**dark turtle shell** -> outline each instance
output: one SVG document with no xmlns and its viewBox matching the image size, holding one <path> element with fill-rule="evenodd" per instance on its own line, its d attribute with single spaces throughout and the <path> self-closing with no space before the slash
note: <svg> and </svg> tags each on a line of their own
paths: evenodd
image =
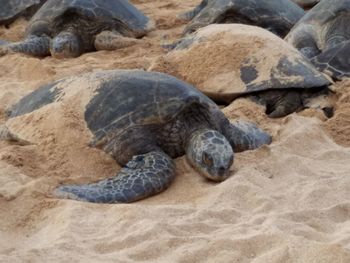
<svg viewBox="0 0 350 263">
<path fill-rule="evenodd" d="M 343 36 L 349 38 L 348 34 L 350 33 L 348 25 L 350 21 L 350 1 L 346 0 L 335 0 L 329 1 L 325 0 L 320 2 L 314 7 L 294 26 L 286 37 L 286 41 L 299 49 L 302 47 L 315 44 L 320 51 L 324 50 L 326 47 L 326 41 L 333 36 Z"/>
<path fill-rule="evenodd" d="M 263 27 L 280 36 L 285 36 L 294 25 L 306 12 L 296 4 L 289 0 L 270 0 L 266 1 L 260 0 L 202 0 L 204 1 L 200 4 L 203 9 L 199 11 L 197 7 L 195 12 L 199 12 L 186 27 L 184 32 L 185 34 L 190 33 L 201 27 L 202 27 L 215 23 L 239 23 Z"/>
<path fill-rule="evenodd" d="M 39 35 L 44 33 L 50 35 L 52 35 L 61 30 L 60 27 L 64 27 L 64 23 L 71 23 L 74 27 L 74 23 L 77 23 L 79 27 L 85 26 L 87 30 L 93 31 L 88 27 L 98 26 L 102 23 L 104 31 L 118 27 L 122 32 L 120 33 L 127 33 L 131 36 L 136 37 L 143 36 L 148 31 L 150 26 L 148 18 L 140 11 L 126 0 L 63 0 L 59 1 L 55 0 L 48 0 L 40 9 L 31 20 L 30 24 L 27 30 L 27 34 Z"/>
<path fill-rule="evenodd" d="M 316 67 L 335 78 L 340 78 L 343 76 L 349 75 L 350 69 L 348 61 L 347 61 L 349 57 L 342 43 L 350 40 L 350 29 L 349 25 L 350 21 L 350 0 L 335 0 L 329 1 L 325 0 L 320 2 L 307 13 L 292 29 L 285 39 L 289 43 L 301 51 L 306 57 L 310 58 Z"/>
<path fill-rule="evenodd" d="M 0 24 L 5 24 L 5 25 L 9 24 L 14 21 L 17 17 L 22 16 L 22 15 L 28 18 L 34 14 L 46 0 L 0 0 Z"/>
<path fill-rule="evenodd" d="M 112 71 L 104 71 L 61 80 L 55 82 L 44 86 L 24 97 L 7 111 L 10 118 L 22 115 L 31 112 L 51 103 L 58 101 L 63 101 L 72 94 L 79 94 L 83 96 L 91 93 L 91 97 L 82 110 L 88 127 L 95 136 L 91 146 L 102 145 L 107 142 L 110 137 L 114 138 L 126 130 L 136 126 L 157 125 L 162 125 L 174 119 L 184 110 L 193 105 L 199 104 L 210 112 L 219 110 L 215 103 L 192 86 L 176 78 L 166 74 L 154 72 L 147 72 L 139 70 L 116 70 Z M 88 83 L 97 81 L 92 87 L 93 91 L 85 86 L 80 84 L 82 79 L 88 79 Z M 75 86 L 74 81 L 80 82 Z"/>
<path fill-rule="evenodd" d="M 316 6 L 306 13 L 298 22 L 293 29 L 294 30 L 295 29 L 302 24 L 308 23 L 311 24 L 315 24 L 321 26 L 324 24 L 337 17 L 340 13 L 345 12 L 349 12 L 350 8 L 350 2 L 347 0 L 333 0 L 331 1 L 325 0 L 319 2 Z"/>
</svg>

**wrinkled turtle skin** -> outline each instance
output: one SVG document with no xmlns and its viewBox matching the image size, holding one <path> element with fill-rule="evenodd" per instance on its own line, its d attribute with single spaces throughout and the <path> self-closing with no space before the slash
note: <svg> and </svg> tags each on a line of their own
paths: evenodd
<svg viewBox="0 0 350 263">
<path fill-rule="evenodd" d="M 0 25 L 8 25 L 10 24 L 19 17 L 23 16 L 24 17 L 28 19 L 43 5 L 46 0 L 0 0 Z"/>
<path fill-rule="evenodd" d="M 210 24 L 219 23 L 239 23 L 258 26 L 269 30 L 279 36 L 284 37 L 294 25 L 305 13 L 303 9 L 291 1 L 289 0 L 203 0 L 195 9 L 181 15 L 182 18 L 191 20 L 184 30 L 184 34 L 192 33 L 199 28 L 204 27 Z"/>
<path fill-rule="evenodd" d="M 139 38 L 145 35 L 152 27 L 152 22 L 139 10 L 126 0 L 64 0 L 60 1 L 52 0 L 48 0 L 37 12 L 32 18 L 26 30 L 26 39 L 22 42 L 15 43 L 8 45 L 7 49 L 0 49 L 0 56 L 12 52 L 18 52 L 36 56 L 45 56 L 52 55 L 58 58 L 72 57 L 76 57 L 85 52 L 97 50 L 111 50 L 135 44 L 135 38 Z"/>
<path fill-rule="evenodd" d="M 268 31 L 259 27 L 236 24 L 213 24 L 203 28 L 179 41 L 173 50 L 162 57 L 151 66 L 150 70 L 165 72 L 176 76 L 192 84 L 216 102 L 220 104 L 229 104 L 235 99 L 243 96 L 252 98 L 266 107 L 266 113 L 271 117 L 281 117 L 308 107 L 323 109 L 328 117 L 332 107 L 332 101 L 327 101 L 327 94 L 332 92 L 326 87 L 332 83 L 321 73 L 301 54 L 282 39 Z M 316 103 L 313 97 L 319 97 L 323 99 Z"/>
<path fill-rule="evenodd" d="M 271 142 L 271 137 L 252 123 L 240 121 L 231 124 L 214 102 L 189 84 L 167 74 L 134 70 L 115 70 L 87 74 L 57 81 L 44 86 L 23 98 L 8 110 L 9 119 L 0 133 L 3 138 L 16 140 L 20 138 L 10 125 L 16 117 L 26 114 L 34 114 L 45 106 L 45 110 L 51 109 L 55 111 L 69 102 L 80 106 L 80 112 L 75 116 L 83 116 L 87 128 L 94 135 L 89 145 L 103 150 L 114 158 L 123 168 L 113 177 L 92 184 L 60 186 L 54 191 L 57 197 L 94 202 L 110 203 L 131 202 L 156 194 L 166 189 L 175 178 L 175 165 L 172 159 L 186 154 L 188 160 L 193 167 L 210 180 L 223 181 L 229 176 L 229 169 L 233 162 L 234 152 L 252 149 Z"/>
<path fill-rule="evenodd" d="M 308 58 L 312 61 L 317 68 L 336 79 L 350 76 L 350 54 L 349 50 L 350 30 L 350 0 L 334 0 L 332 1 L 322 0 L 315 6 L 297 23 L 286 37 L 286 41 L 298 49 Z"/>
</svg>

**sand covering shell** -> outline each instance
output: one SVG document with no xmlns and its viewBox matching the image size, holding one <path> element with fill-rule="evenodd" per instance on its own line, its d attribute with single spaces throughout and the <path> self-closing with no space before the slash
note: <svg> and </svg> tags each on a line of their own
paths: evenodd
<svg viewBox="0 0 350 263">
<path fill-rule="evenodd" d="M 290 46 L 281 39 L 268 31 L 258 27 L 236 24 L 214 24 L 201 29 L 194 35 L 182 41 L 175 49 L 154 62 L 150 70 L 165 72 L 176 76 L 192 84 L 207 94 L 215 93 L 239 95 L 245 93 L 273 88 L 307 88 L 323 86 L 329 84 L 328 80 L 320 73 L 295 49 Z"/>
</svg>

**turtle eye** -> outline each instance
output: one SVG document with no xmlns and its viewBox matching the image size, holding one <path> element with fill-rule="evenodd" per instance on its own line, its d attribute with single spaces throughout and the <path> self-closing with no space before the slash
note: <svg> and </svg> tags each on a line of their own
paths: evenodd
<svg viewBox="0 0 350 263">
<path fill-rule="evenodd" d="M 202 156 L 203 162 L 209 167 L 211 167 L 213 164 L 213 159 L 208 153 L 204 152 Z"/>
</svg>

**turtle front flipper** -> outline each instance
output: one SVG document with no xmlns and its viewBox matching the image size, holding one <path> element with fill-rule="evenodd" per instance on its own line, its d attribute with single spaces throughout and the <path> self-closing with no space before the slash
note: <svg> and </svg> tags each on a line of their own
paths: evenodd
<svg viewBox="0 0 350 263">
<path fill-rule="evenodd" d="M 271 144 L 272 140 L 271 136 L 266 132 L 258 127 L 254 124 L 250 122 L 240 120 L 233 123 L 229 123 L 224 129 L 223 133 L 230 143 L 234 151 L 235 152 L 239 152 L 247 150 L 252 150 L 257 148 L 265 144 Z"/>
<path fill-rule="evenodd" d="M 219 7 L 220 3 L 218 3 L 218 7 L 216 8 L 212 6 L 208 7 L 210 6 L 207 5 L 202 9 L 200 11 L 196 16 L 185 28 L 182 35 L 186 35 L 194 32 L 198 29 L 206 26 L 210 24 L 215 23 L 217 19 L 220 15 L 222 13 L 222 9 Z"/>
<path fill-rule="evenodd" d="M 208 3 L 208 0 L 203 0 L 200 4 L 193 9 L 189 11 L 182 13 L 178 15 L 178 18 L 188 21 L 193 19 Z"/>
<path fill-rule="evenodd" d="M 3 55 L 10 53 L 23 53 L 29 55 L 42 57 L 50 55 L 50 38 L 46 36 L 44 36 L 38 37 L 34 36 L 24 40 L 23 42 L 12 43 L 1 45 L 0 46 L 0 56 Z"/>
<path fill-rule="evenodd" d="M 175 177 L 175 169 L 173 161 L 169 156 L 162 152 L 156 151 L 134 156 L 116 176 L 92 184 L 80 185 L 73 185 L 61 186 L 56 189 L 54 194 L 58 197 L 98 203 L 127 203 L 135 201 L 154 195 L 163 191 L 168 188 L 168 187 Z"/>
<path fill-rule="evenodd" d="M 349 65 L 350 56 L 349 52 L 350 48 L 350 40 L 348 40 L 335 45 L 327 49 L 323 52 L 317 56 L 311 59 L 311 62 L 320 70 L 329 75 L 335 79 L 341 80 L 342 78 L 350 76 L 350 63 Z"/>
<path fill-rule="evenodd" d="M 96 37 L 94 43 L 96 50 L 114 50 L 131 46 L 137 44 L 140 40 L 134 38 L 126 37 L 125 37 L 120 34 L 116 32 L 108 31 L 104 31 L 95 36 Z"/>
</svg>

